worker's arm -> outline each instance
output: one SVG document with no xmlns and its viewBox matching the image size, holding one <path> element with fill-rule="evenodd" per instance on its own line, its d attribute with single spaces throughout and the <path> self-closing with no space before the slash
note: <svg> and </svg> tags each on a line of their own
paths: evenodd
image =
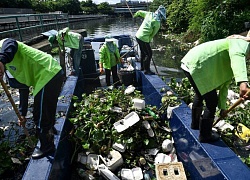
<svg viewBox="0 0 250 180">
<path fill-rule="evenodd" d="M 4 65 L 7 63 L 11 62 L 14 57 L 16 52 L 17 52 L 18 46 L 17 41 L 13 39 L 9 38 L 8 38 L 6 39 L 5 39 L 2 45 L 2 47 L 0 53 L 0 78 L 2 79 L 4 75 L 5 69 Z"/>
</svg>

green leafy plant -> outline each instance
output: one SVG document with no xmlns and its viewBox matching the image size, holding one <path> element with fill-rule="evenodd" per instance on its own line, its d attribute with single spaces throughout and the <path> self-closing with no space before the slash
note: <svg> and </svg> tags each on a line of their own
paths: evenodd
<svg viewBox="0 0 250 180">
<path fill-rule="evenodd" d="M 144 99 L 144 98 L 140 91 L 136 90 L 130 94 L 125 94 L 125 87 L 121 87 L 120 89 L 99 89 L 88 95 L 83 93 L 81 102 L 76 98 L 74 98 L 75 101 L 69 119 L 74 125 L 74 132 L 72 138 L 76 145 L 76 150 L 75 154 L 82 151 L 88 151 L 106 156 L 111 149 L 114 143 L 119 143 L 126 146 L 126 151 L 121 155 L 125 158 L 124 167 L 131 168 L 138 164 L 138 157 L 143 156 L 146 149 L 155 148 L 160 148 L 163 140 L 167 138 L 171 138 L 171 134 L 170 131 L 163 130 L 162 126 L 168 128 L 168 119 L 162 119 L 158 114 L 158 109 L 154 106 L 145 105 L 147 106 L 143 109 L 139 110 L 133 107 L 133 99 L 136 98 Z M 121 119 L 133 111 L 139 115 L 140 121 L 120 133 L 118 133 L 114 127 L 114 123 Z M 148 120 L 155 135 L 153 137 L 149 136 L 147 130 L 142 123 L 144 120 Z"/>
<path fill-rule="evenodd" d="M 15 174 L 21 169 L 26 167 L 28 162 L 27 159 L 31 155 L 33 148 L 29 146 L 29 143 L 25 136 L 20 136 L 20 134 L 19 129 L 15 126 L 18 126 L 14 123 L 10 123 L 10 126 L 5 126 L 4 128 L 0 128 L 0 163 L 1 161 L 0 168 L 0 178 L 4 178 L 11 172 Z M 34 137 L 32 140 L 33 142 L 37 141 Z"/>
</svg>

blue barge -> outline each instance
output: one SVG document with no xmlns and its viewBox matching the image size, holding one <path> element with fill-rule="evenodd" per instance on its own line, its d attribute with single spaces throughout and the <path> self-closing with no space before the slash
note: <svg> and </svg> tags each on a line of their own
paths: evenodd
<svg viewBox="0 0 250 180">
<path fill-rule="evenodd" d="M 225 180 L 245 180 L 250 179 L 250 170 L 240 159 L 222 140 L 212 143 L 200 143 L 198 140 L 199 131 L 190 129 L 191 117 L 191 109 L 183 102 L 179 107 L 173 110 L 170 120 L 170 125 L 175 144 L 178 160 L 182 162 L 184 167 L 190 175 L 192 180 Z M 72 155 L 72 146 L 67 137 L 70 132 L 72 125 L 67 118 L 68 118 L 72 103 L 72 95 L 76 93 L 76 89 L 78 89 L 79 83 L 78 77 L 72 76 L 68 76 L 60 95 L 63 98 L 59 100 L 57 107 L 57 112 L 65 115 L 57 119 L 55 126 L 59 134 L 55 135 L 55 144 L 57 149 L 54 155 L 37 160 L 31 159 L 22 179 L 25 180 L 29 180 L 33 179 L 40 180 L 55 179 L 66 180 L 71 179 L 71 167 L 70 163 Z M 159 107 L 161 106 L 161 100 L 163 93 L 160 92 L 162 88 L 171 89 L 161 79 L 158 75 L 146 75 L 142 72 L 136 69 L 136 80 L 145 98 L 146 104 L 150 104 Z M 81 83 L 81 87 L 86 84 Z"/>
</svg>

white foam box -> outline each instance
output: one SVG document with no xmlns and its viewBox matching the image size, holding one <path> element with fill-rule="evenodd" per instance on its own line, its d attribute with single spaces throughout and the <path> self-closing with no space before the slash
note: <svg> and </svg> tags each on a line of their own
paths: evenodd
<svg viewBox="0 0 250 180">
<path fill-rule="evenodd" d="M 87 167 L 92 170 L 97 170 L 97 169 L 99 165 L 99 156 L 95 154 L 89 154 L 87 157 Z"/>
<path fill-rule="evenodd" d="M 99 165 L 98 170 L 100 175 L 101 175 L 107 180 L 120 180 L 117 176 L 110 171 L 104 164 L 100 164 L 102 165 Z"/>
<path fill-rule="evenodd" d="M 139 180 L 143 179 L 143 175 L 142 171 L 140 167 L 135 167 L 137 168 L 129 169 L 123 168 L 121 171 L 121 176 L 122 180 Z"/>
<path fill-rule="evenodd" d="M 114 171 L 123 164 L 123 159 L 121 155 L 118 151 L 114 150 L 110 151 L 110 154 L 112 158 L 110 161 L 106 161 L 106 165 L 108 168 L 109 169 L 112 171 Z"/>
<path fill-rule="evenodd" d="M 145 107 L 145 100 L 140 99 L 136 98 L 132 100 L 134 104 L 134 108 L 137 109 L 144 109 Z"/>
<path fill-rule="evenodd" d="M 143 175 L 142 170 L 140 167 L 135 167 L 137 168 L 133 168 L 132 170 L 134 178 L 134 180 L 139 180 L 143 179 Z"/>
<path fill-rule="evenodd" d="M 134 178 L 132 170 L 130 169 L 123 168 L 121 171 L 121 176 L 122 180 L 134 180 Z"/>
<path fill-rule="evenodd" d="M 121 132 L 132 126 L 140 120 L 140 118 L 136 112 L 132 112 L 130 113 L 123 118 L 125 119 L 122 119 L 114 123 L 114 128 L 118 131 L 116 132 Z"/>
<path fill-rule="evenodd" d="M 126 146 L 122 144 L 118 143 L 114 143 L 112 146 L 114 149 L 120 152 L 125 152 L 126 148 Z"/>
</svg>

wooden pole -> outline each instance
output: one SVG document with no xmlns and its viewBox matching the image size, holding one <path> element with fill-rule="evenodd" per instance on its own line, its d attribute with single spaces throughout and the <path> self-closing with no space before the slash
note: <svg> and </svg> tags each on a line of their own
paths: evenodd
<svg viewBox="0 0 250 180">
<path fill-rule="evenodd" d="M 235 103 L 226 110 L 224 115 L 219 117 L 213 124 L 214 127 L 220 120 L 221 120 L 226 117 L 228 113 L 236 107 L 243 102 L 244 102 L 245 99 L 243 98 L 239 98 Z M 250 90 L 248 90 L 246 94 L 246 95 L 250 95 Z"/>
<path fill-rule="evenodd" d="M 2 80 L 4 79 L 0 79 L 1 84 L 9 100 L 10 101 L 13 108 L 19 120 L 23 119 L 22 118 L 20 114 L 18 109 L 17 108 L 13 99 L 9 91 L 8 90 L 8 89 L 4 81 Z M 33 145 L 33 142 L 31 141 L 29 133 L 26 127 L 24 126 L 26 125 L 21 126 L 23 127 L 24 131 L 25 134 L 28 139 L 29 143 L 31 147 L 35 147 Z"/>
</svg>

